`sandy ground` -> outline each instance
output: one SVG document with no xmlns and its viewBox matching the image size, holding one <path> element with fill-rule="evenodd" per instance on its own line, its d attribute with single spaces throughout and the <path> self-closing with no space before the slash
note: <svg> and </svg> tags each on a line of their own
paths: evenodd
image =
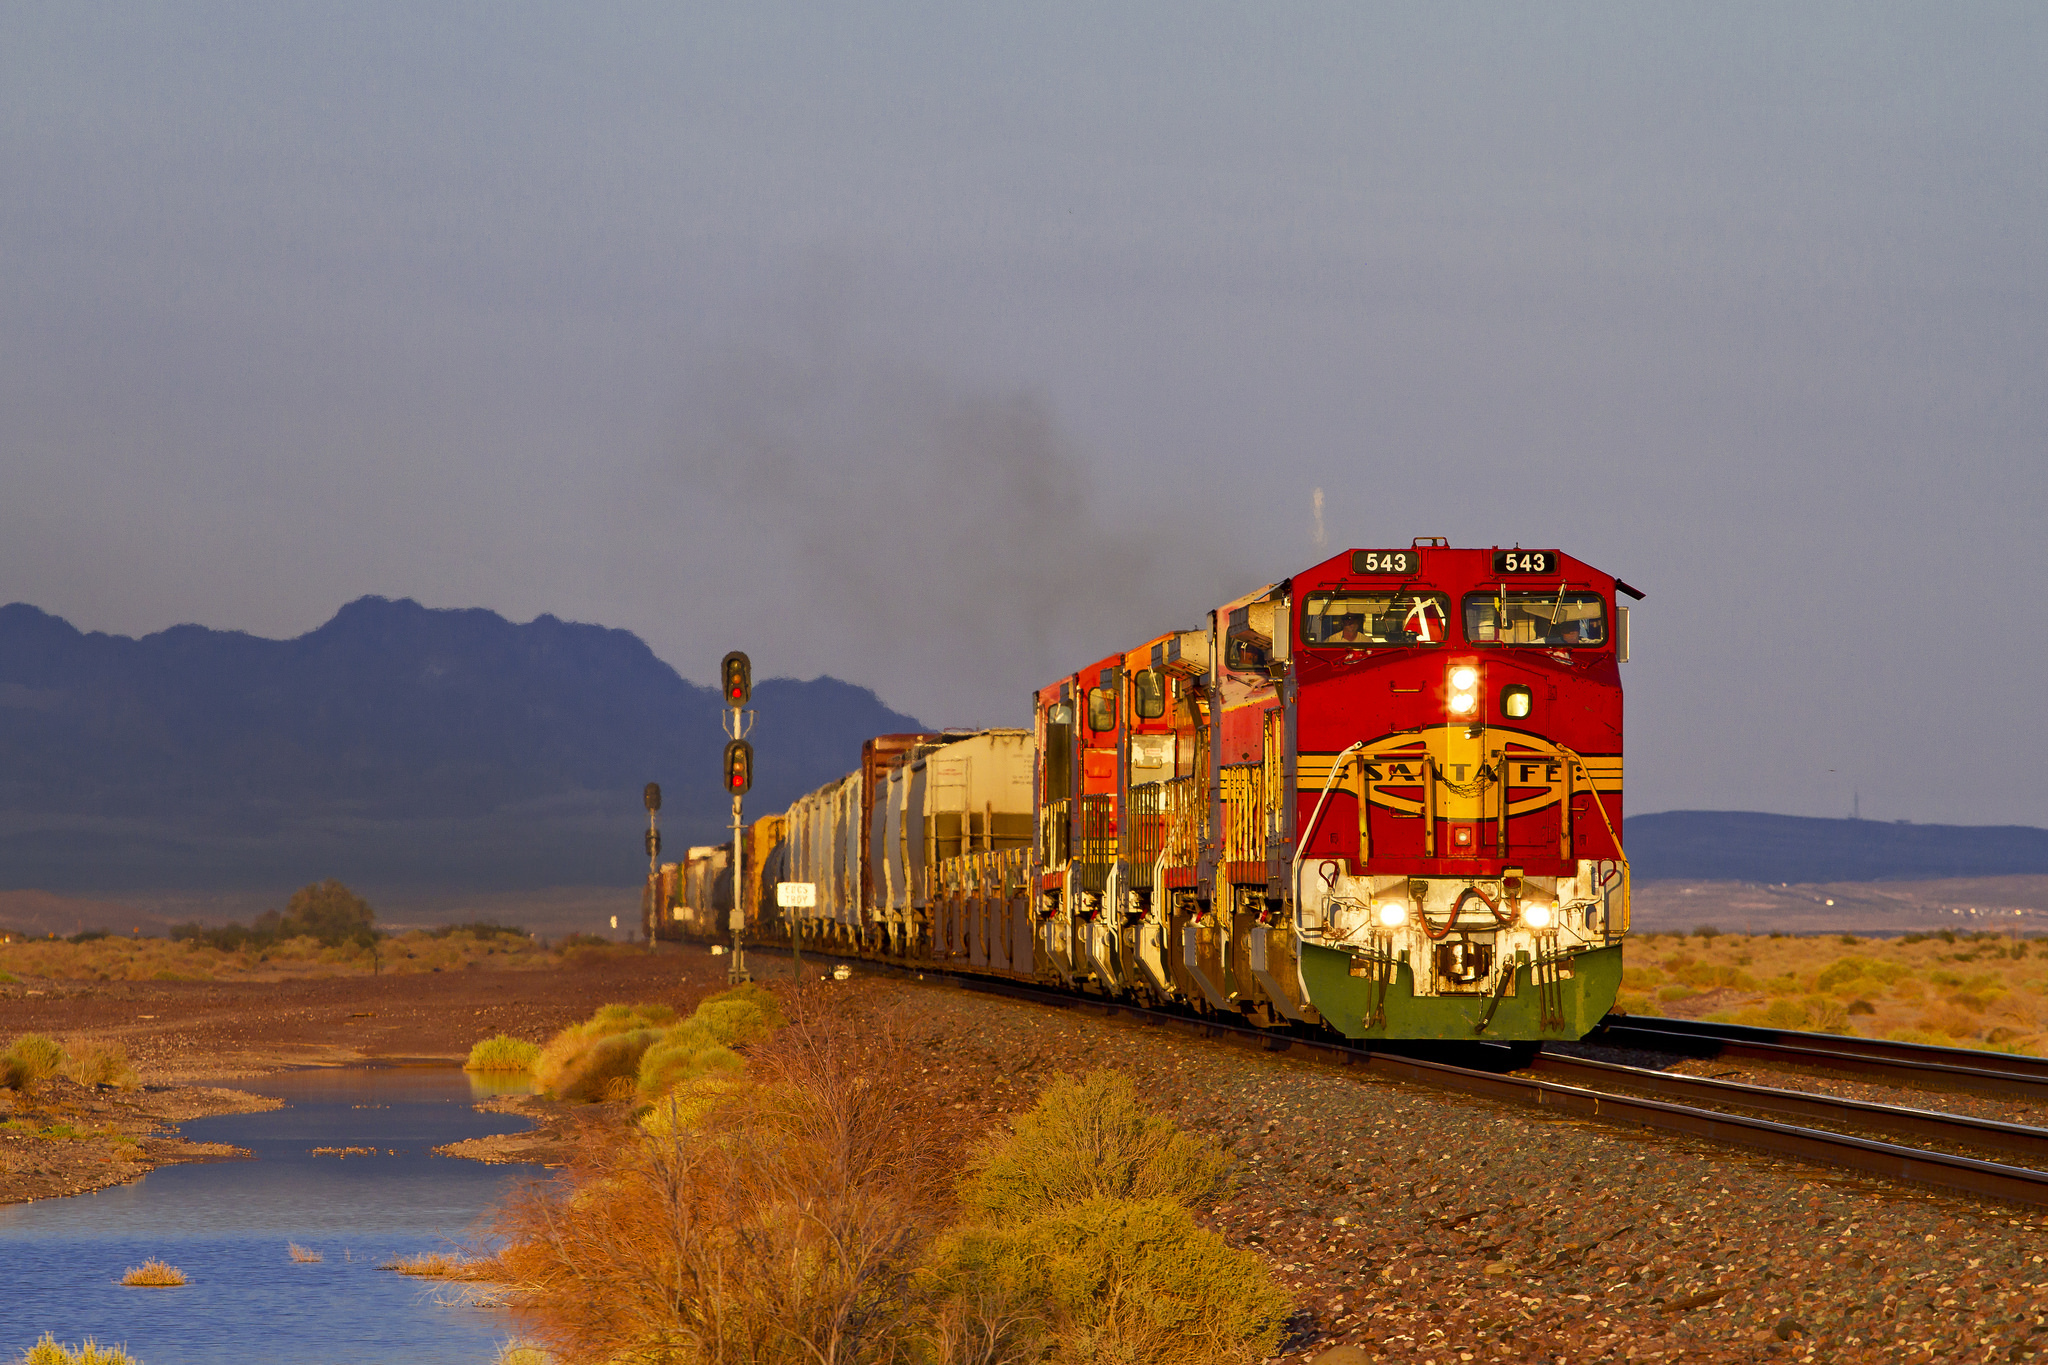
<svg viewBox="0 0 2048 1365">
<path fill-rule="evenodd" d="M 71 1044 L 90 1040 L 122 1043 L 144 1082 L 139 1090 L 93 1089 L 60 1079 L 46 1082 L 28 1097 L 0 1090 L 0 1203 L 73 1194 L 138 1178 L 158 1165 L 176 1161 L 234 1159 L 243 1152 L 177 1139 L 174 1124 L 188 1118 L 271 1107 L 276 1101 L 209 1083 L 249 1079 L 292 1067 L 460 1062 L 476 1040 L 502 1032 L 539 1042 L 611 1001 L 663 1001 L 684 1010 L 724 985 L 724 962 L 702 954 L 618 949 L 552 970 L 474 970 L 377 977 L 354 975 L 284 981 L 166 982 L 84 982 L 28 979 L 0 991 L 0 1040 L 35 1031 Z M 559 1160 L 590 1113 L 527 1101 L 509 1106 L 536 1119 L 537 1132 L 489 1141 L 455 1154 L 498 1160 Z"/>
</svg>

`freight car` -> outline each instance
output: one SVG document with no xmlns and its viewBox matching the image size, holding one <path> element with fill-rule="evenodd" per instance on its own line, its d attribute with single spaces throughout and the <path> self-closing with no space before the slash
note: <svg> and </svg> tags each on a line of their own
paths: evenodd
<svg viewBox="0 0 2048 1365">
<path fill-rule="evenodd" d="M 1163 634 L 1037 688 L 1031 729 L 883 736 L 864 745 L 861 768 L 754 826 L 740 893 L 750 936 L 822 951 L 976 970 L 1277 1026 L 1321 1026 L 1350 1037 L 1522 1041 L 1583 1036 L 1610 1008 L 1619 984 L 1631 889 L 1622 838 L 1622 664 L 1628 657 L 1628 584 L 1556 550 L 1455 548 L 1429 537 L 1404 548 L 1352 550 L 1218 607 L 1203 629 Z M 649 898 L 688 901 L 671 913 L 687 934 L 723 927 L 665 880 Z M 788 915 L 775 907 L 777 881 L 815 883 L 817 907 Z M 717 850 L 694 850 L 675 887 L 716 879 Z"/>
</svg>

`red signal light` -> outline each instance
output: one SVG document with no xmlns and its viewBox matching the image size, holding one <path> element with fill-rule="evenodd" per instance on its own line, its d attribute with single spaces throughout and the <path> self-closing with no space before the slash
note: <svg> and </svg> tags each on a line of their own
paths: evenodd
<svg viewBox="0 0 2048 1365">
<path fill-rule="evenodd" d="M 753 752 L 751 744 L 744 740 L 732 740 L 725 746 L 723 764 L 724 784 L 729 795 L 738 796 L 746 794 L 750 790 L 752 778 Z"/>
<path fill-rule="evenodd" d="M 724 657 L 721 667 L 722 689 L 726 705 L 733 709 L 743 709 L 751 696 L 751 671 L 750 660 L 744 652 L 732 651 Z"/>
</svg>

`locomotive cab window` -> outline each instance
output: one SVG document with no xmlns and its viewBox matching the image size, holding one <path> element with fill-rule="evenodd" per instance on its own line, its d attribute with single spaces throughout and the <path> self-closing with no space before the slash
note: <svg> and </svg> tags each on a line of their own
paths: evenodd
<svg viewBox="0 0 2048 1365">
<path fill-rule="evenodd" d="M 1065 799 L 1069 794 L 1071 779 L 1072 728 L 1072 708 L 1067 702 L 1061 702 L 1046 709 L 1044 748 L 1042 754 L 1042 771 L 1045 783 L 1044 799 L 1049 802 Z"/>
<path fill-rule="evenodd" d="M 1265 637 L 1251 634 L 1232 634 L 1226 638 L 1224 661 L 1226 668 L 1233 671 L 1254 672 L 1263 672 L 1270 663 L 1270 643 Z"/>
<path fill-rule="evenodd" d="M 1087 694 L 1088 724 L 1090 730 L 1099 734 L 1114 730 L 1116 725 L 1116 696 L 1110 688 L 1098 687 L 1089 690 Z"/>
<path fill-rule="evenodd" d="M 1365 591 L 1309 593 L 1304 600 L 1302 619 L 1303 643 L 1311 647 L 1354 648 L 1394 645 L 1432 645 L 1444 642 L 1449 616 L 1449 599 L 1445 594 L 1430 592 Z"/>
<path fill-rule="evenodd" d="M 1133 677 L 1133 690 L 1134 710 L 1137 718 L 1148 720 L 1164 717 L 1166 706 L 1166 694 L 1164 673 L 1158 669 L 1148 669 L 1136 673 Z"/>
<path fill-rule="evenodd" d="M 1601 648 L 1609 644 L 1605 604 L 1600 594 L 1559 588 L 1547 592 L 1518 590 L 1468 594 L 1463 603 L 1466 642 L 1473 644 L 1533 645 L 1551 648 Z"/>
</svg>

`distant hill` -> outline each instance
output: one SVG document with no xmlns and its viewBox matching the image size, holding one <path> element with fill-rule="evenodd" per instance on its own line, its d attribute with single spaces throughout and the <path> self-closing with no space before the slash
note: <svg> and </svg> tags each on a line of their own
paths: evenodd
<svg viewBox="0 0 2048 1365">
<path fill-rule="evenodd" d="M 1674 811 L 1628 818 L 1624 836 L 1635 878 L 1644 879 L 1684 879 L 1786 883 L 1857 882 L 2048 874 L 2048 829 L 2025 826 L 1955 826 L 1799 817 L 1740 811 Z"/>
<path fill-rule="evenodd" d="M 329 874 L 369 885 L 508 886 L 632 884 L 644 870 L 642 785 L 663 783 L 666 850 L 722 839 L 729 808 L 718 782 L 721 699 L 715 689 L 688 683 L 629 632 L 541 617 L 522 626 L 486 610 L 429 610 L 412 601 L 363 597 L 305 636 L 281 641 L 184 625 L 138 639 L 82 631 L 29 605 L 0 606 L 0 886 L 60 891 L 293 886 Z M 884 706 L 871 691 L 828 678 L 762 680 L 755 689 L 757 770 L 749 811 L 764 814 L 853 767 L 865 737 L 926 727 Z"/>
</svg>

